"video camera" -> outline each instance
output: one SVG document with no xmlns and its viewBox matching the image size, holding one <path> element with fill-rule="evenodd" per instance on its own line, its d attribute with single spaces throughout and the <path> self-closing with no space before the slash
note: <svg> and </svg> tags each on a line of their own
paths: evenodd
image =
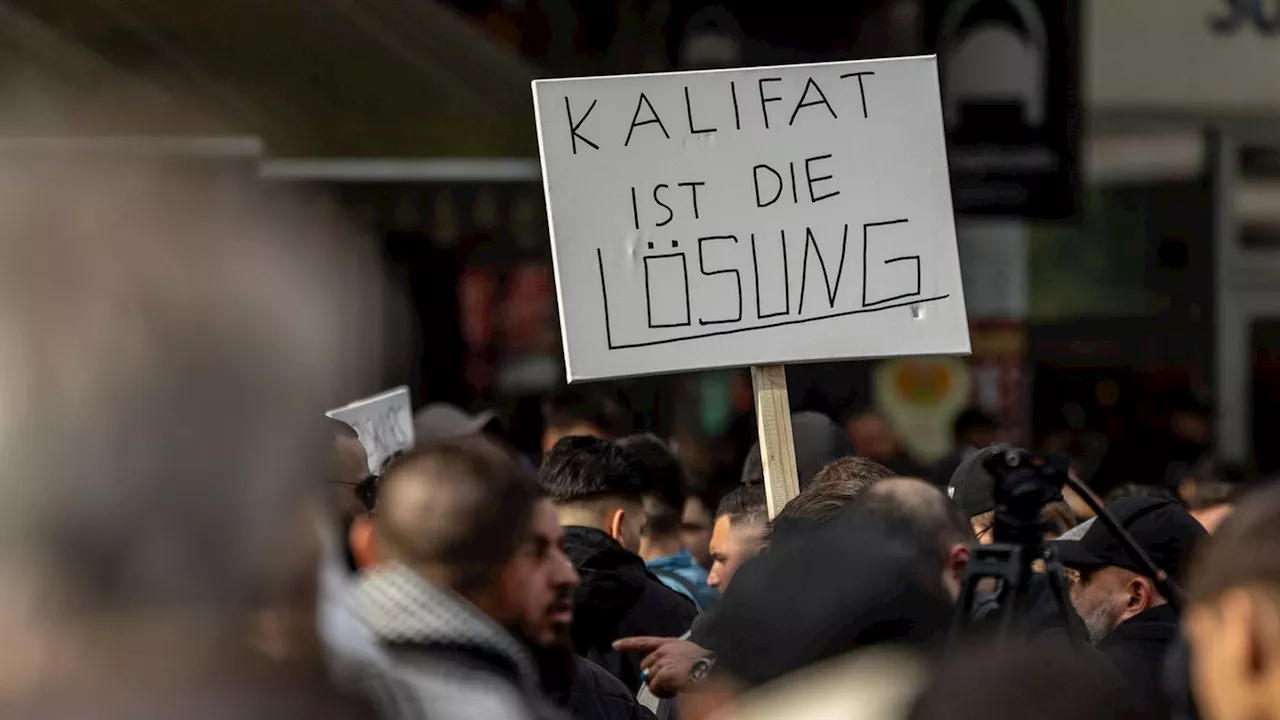
<svg viewBox="0 0 1280 720">
<path fill-rule="evenodd" d="M 1045 539 L 1050 527 L 1041 513 L 1045 505 L 1062 500 L 1064 487 L 1070 486 L 1093 508 L 1099 521 L 1105 524 L 1140 565 L 1148 568 L 1164 596 L 1177 605 L 1178 590 L 1132 539 L 1088 488 L 1070 475 L 1068 459 L 1058 454 L 1038 455 L 1022 449 L 1009 447 L 992 453 L 981 464 L 993 480 L 994 516 L 994 544 L 975 545 L 963 579 L 956 628 L 966 627 L 972 621 L 982 582 L 995 581 L 995 602 L 1000 634 L 1008 631 L 1019 600 L 1029 596 L 1033 578 L 1040 574 L 1057 606 L 1059 620 L 1073 639 L 1083 643 L 1086 637 L 1071 606 L 1064 570 L 1051 545 Z"/>
<path fill-rule="evenodd" d="M 1042 516 L 1042 508 L 1048 503 L 1063 500 L 1063 486 L 1070 481 L 1068 460 L 1063 455 L 1036 455 L 1022 449 L 1010 447 L 986 459 L 983 466 L 995 480 L 993 488 L 995 507 L 994 537 L 997 543 L 1014 543 L 1031 549 L 1041 546 L 1048 527 Z"/>
</svg>

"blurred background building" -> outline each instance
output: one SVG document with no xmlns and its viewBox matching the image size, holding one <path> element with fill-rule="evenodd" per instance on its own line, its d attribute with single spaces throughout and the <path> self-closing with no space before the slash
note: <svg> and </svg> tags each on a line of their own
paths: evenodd
<svg viewBox="0 0 1280 720">
<path fill-rule="evenodd" d="M 384 384 L 410 383 L 416 400 L 495 405 L 510 413 L 516 442 L 537 445 L 537 399 L 563 382 L 554 290 L 528 82 L 541 77 L 854 59 L 933 52 L 939 55 L 974 356 L 961 362 L 923 358 L 791 367 L 792 402 L 834 414 L 877 406 L 900 430 L 946 424 L 969 401 L 999 416 L 1009 439 L 1069 451 L 1104 485 L 1136 470 L 1114 459 L 1150 442 L 1213 443 L 1227 456 L 1256 461 L 1261 472 L 1280 471 L 1280 449 L 1268 441 L 1280 424 L 1280 293 L 1280 43 L 1280 15 L 1258 0 L 1162 0 L 1157 13 L 1150 0 L 866 0 L 837 3 L 796 0 L 785 4 L 698 0 L 220 0 L 0 0 L 0 47 L 10 68 L 30 68 L 63 84 L 91 91 L 107 78 L 133 78 L 140 102 L 165 107 L 164 82 L 184 87 L 205 102 L 218 122 L 166 131 L 165 151 L 249 162 L 265 181 L 319 188 L 386 243 L 388 272 L 417 309 L 416 318 L 369 319 L 396 324 L 397 347 Z M 752 437 L 750 397 L 741 374 L 730 372 L 619 382 L 634 411 L 663 433 L 687 438 Z M 146 134 L 158 143 L 156 128 L 123 128 L 120 135 Z M 920 446 L 919 460 L 934 460 L 937 448 Z"/>
</svg>

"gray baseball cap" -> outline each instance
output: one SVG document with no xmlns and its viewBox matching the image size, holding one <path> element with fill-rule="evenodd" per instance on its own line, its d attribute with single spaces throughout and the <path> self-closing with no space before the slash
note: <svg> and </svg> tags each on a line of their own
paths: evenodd
<svg viewBox="0 0 1280 720">
<path fill-rule="evenodd" d="M 472 415 L 453 405 L 446 403 L 432 403 L 420 409 L 414 418 L 415 443 L 419 444 L 457 438 L 482 432 L 496 419 L 496 413 L 488 410 Z"/>
</svg>

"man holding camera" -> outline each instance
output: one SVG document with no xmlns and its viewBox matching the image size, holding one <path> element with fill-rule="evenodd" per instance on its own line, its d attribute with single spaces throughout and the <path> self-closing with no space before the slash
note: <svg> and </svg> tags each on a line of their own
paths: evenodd
<svg viewBox="0 0 1280 720">
<path fill-rule="evenodd" d="M 1054 542 L 1060 560 L 1071 572 L 1071 600 L 1088 630 L 1089 638 L 1140 694 L 1148 709 L 1159 709 L 1165 701 L 1161 682 L 1164 657 L 1178 635 L 1179 612 L 1161 591 L 1158 583 L 1109 527 L 1096 520 L 1077 539 Z M 1176 501 L 1135 495 L 1112 502 L 1106 509 L 1150 559 L 1175 582 L 1192 550 L 1207 535 L 1202 526 Z"/>
</svg>

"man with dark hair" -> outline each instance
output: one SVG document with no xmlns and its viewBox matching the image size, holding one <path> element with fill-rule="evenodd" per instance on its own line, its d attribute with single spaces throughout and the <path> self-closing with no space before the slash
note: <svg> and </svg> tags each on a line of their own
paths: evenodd
<svg viewBox="0 0 1280 720">
<path fill-rule="evenodd" d="M 768 515 L 765 490 L 762 485 L 739 487 L 725 496 L 717 509 L 711 542 L 712 567 L 708 579 L 708 585 L 723 594 L 737 571 L 746 561 L 755 556 L 763 549 L 765 532 L 768 524 Z"/>
<path fill-rule="evenodd" d="M 745 562 L 758 554 L 764 548 L 764 534 L 768 520 L 765 492 L 762 484 L 739 487 L 725 496 L 717 509 L 711 544 L 713 563 L 708 583 L 721 595 L 726 592 L 734 575 Z M 643 664 L 649 675 L 648 689 L 655 698 L 670 698 L 680 693 L 692 683 L 693 668 L 710 657 L 710 652 L 689 639 L 692 633 L 681 637 L 637 637 L 620 640 L 614 646 L 619 650 L 646 654 Z M 664 718 L 670 703 L 659 704 L 658 716 Z M 714 613 L 714 609 L 699 616 L 697 623 L 702 624 Z"/>
<path fill-rule="evenodd" d="M 383 480 L 374 525 L 377 565 L 366 571 L 353 592 L 354 606 L 381 649 L 380 668 L 407 687 L 428 717 L 473 717 L 518 718 L 559 716 L 542 694 L 535 665 L 519 637 L 539 646 L 552 644 L 572 623 L 572 592 L 578 577 L 563 550 L 553 505 L 539 502 L 539 487 L 514 458 L 479 438 L 467 438 L 419 448 L 401 459 Z"/>
<path fill-rule="evenodd" d="M 784 506 L 770 524 L 766 539 L 772 540 L 778 534 L 820 525 L 838 515 L 859 495 L 878 481 L 895 476 L 888 468 L 867 459 L 849 456 L 828 463 L 815 474 L 809 486 Z"/>
<path fill-rule="evenodd" d="M 592 437 L 611 440 L 624 434 L 630 424 L 625 407 L 616 397 L 611 397 L 603 393 L 565 389 L 548 398 L 542 405 L 544 428 L 542 443 L 543 453 L 547 452 L 563 438 L 575 436 Z"/>
<path fill-rule="evenodd" d="M 1190 605 L 1183 617 L 1191 654 L 1192 686 L 1199 710 L 1206 720 L 1248 720 L 1280 717 L 1280 487 L 1271 487 L 1247 497 L 1198 552 L 1189 574 L 1188 595 Z"/>
<path fill-rule="evenodd" d="M 573 627 L 574 645 L 579 653 L 608 669 L 635 693 L 644 681 L 639 657 L 623 655 L 611 647 L 616 639 L 638 635 L 679 636 L 689 628 L 696 613 L 694 605 L 649 573 L 636 552 L 645 518 L 643 500 L 646 489 L 632 456 L 612 442 L 590 437 L 566 437 L 547 454 L 540 472 L 542 485 L 558 509 L 560 525 L 564 526 L 566 549 L 582 579 L 575 599 L 579 612 Z"/>
<path fill-rule="evenodd" d="M 889 478 L 874 484 L 853 501 L 851 509 L 862 515 L 878 518 L 888 526 L 897 528 L 901 536 L 913 538 L 929 573 L 938 578 L 952 599 L 959 598 L 961 584 L 975 538 L 968 518 L 940 489 L 925 481 L 909 478 Z"/>
<path fill-rule="evenodd" d="M 707 571 L 699 565 L 683 545 L 680 533 L 686 481 L 684 469 L 679 460 L 665 443 L 652 434 L 628 436 L 618 441 L 619 446 L 628 452 L 648 489 L 643 498 L 646 522 L 641 534 L 639 553 L 649 570 L 671 589 L 687 597 L 699 612 L 714 604 L 717 596 L 707 585 Z"/>
</svg>

